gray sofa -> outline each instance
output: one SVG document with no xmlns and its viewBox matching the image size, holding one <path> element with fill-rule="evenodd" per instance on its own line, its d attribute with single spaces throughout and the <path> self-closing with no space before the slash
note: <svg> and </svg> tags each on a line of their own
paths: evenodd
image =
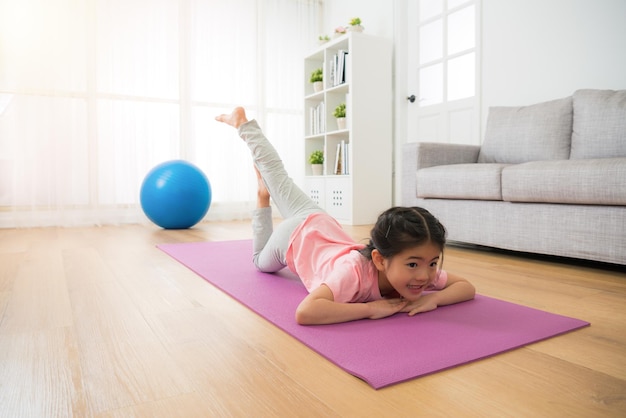
<svg viewBox="0 0 626 418">
<path fill-rule="evenodd" d="M 449 240 L 510 250 L 583 259 L 626 265 L 626 90 L 578 90 L 570 97 L 522 107 L 494 107 L 489 109 L 484 139 L 481 146 L 440 143 L 406 143 L 403 150 L 402 173 L 402 205 L 425 207 L 440 219 L 448 230 Z"/>
</svg>

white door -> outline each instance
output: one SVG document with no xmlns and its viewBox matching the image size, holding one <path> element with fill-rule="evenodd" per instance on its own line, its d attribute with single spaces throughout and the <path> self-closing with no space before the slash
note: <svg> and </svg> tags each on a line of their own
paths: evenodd
<svg viewBox="0 0 626 418">
<path fill-rule="evenodd" d="M 409 32 L 407 65 L 408 89 L 407 133 L 409 141 L 430 142 L 444 142 L 470 144 L 480 144 L 479 61 L 479 50 L 480 0 L 417 0 L 408 2 L 407 27 Z"/>
</svg>

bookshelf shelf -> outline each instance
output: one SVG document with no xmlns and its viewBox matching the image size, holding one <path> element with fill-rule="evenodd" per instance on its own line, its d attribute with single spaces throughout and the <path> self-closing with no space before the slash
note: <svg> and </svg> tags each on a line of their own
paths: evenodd
<svg viewBox="0 0 626 418">
<path fill-rule="evenodd" d="M 353 225 L 374 223 L 379 213 L 392 205 L 392 113 L 391 40 L 360 33 L 350 32 L 323 45 L 304 58 L 305 82 L 304 100 L 305 108 L 305 149 L 307 165 L 305 172 L 304 189 L 318 204 L 342 223 Z M 309 155 L 316 150 L 323 150 L 325 158 L 322 176 L 314 176 L 307 160 Z M 323 68 L 324 79 L 322 92 L 315 92 L 308 78 L 316 68 Z M 346 129 L 339 129 L 333 110 L 341 103 L 346 103 Z"/>
</svg>

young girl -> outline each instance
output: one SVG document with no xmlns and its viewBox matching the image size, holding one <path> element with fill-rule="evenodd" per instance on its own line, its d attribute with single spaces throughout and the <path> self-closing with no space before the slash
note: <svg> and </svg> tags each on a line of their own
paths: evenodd
<svg viewBox="0 0 626 418">
<path fill-rule="evenodd" d="M 215 119 L 236 128 L 251 151 L 258 180 L 257 207 L 252 216 L 253 240 L 253 260 L 256 267 L 262 272 L 275 272 L 287 266 L 299 276 L 309 293 L 296 309 L 296 321 L 300 324 L 330 324 L 367 318 L 380 319 L 404 311 L 411 315 L 432 310 L 439 306 L 452 304 L 472 299 L 475 293 L 474 287 L 465 279 L 441 270 L 446 231 L 436 218 L 424 209 L 417 207 L 394 207 L 381 214 L 373 228 L 368 245 L 358 244 L 343 230 L 339 223 L 313 202 L 289 177 L 278 154 L 266 138 L 255 120 L 248 121 L 244 109 L 238 106 L 230 115 L 220 115 Z M 270 195 L 285 219 L 274 229 L 270 204 Z M 426 290 L 439 290 L 435 292 L 423 293 Z"/>
</svg>

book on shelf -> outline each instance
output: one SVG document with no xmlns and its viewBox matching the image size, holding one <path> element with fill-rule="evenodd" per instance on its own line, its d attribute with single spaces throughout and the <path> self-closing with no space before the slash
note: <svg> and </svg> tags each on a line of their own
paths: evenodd
<svg viewBox="0 0 626 418">
<path fill-rule="evenodd" d="M 341 163 L 341 157 L 342 159 L 341 152 L 341 144 L 338 143 L 336 148 L 336 152 L 334 169 L 333 173 L 336 175 L 341 173 L 341 168 L 342 170 Z"/>
<path fill-rule="evenodd" d="M 344 149 L 344 161 L 343 170 L 345 175 L 350 174 L 350 167 L 349 163 L 350 151 L 351 147 L 350 143 L 346 143 Z"/>
<path fill-rule="evenodd" d="M 326 132 L 326 119 L 325 115 L 326 113 L 325 102 L 322 101 L 315 106 L 311 106 L 309 109 L 309 115 L 310 135 L 317 135 Z"/>
<path fill-rule="evenodd" d="M 346 80 L 347 64 L 348 60 L 347 59 L 348 51 L 344 50 L 338 50 L 336 54 L 334 54 L 329 63 L 329 73 L 330 87 L 334 87 L 343 84 Z"/>
<path fill-rule="evenodd" d="M 347 143 L 344 139 L 341 142 L 337 144 L 336 151 L 334 169 L 333 173 L 336 175 L 345 175 L 350 174 L 349 163 L 350 143 Z"/>
</svg>

